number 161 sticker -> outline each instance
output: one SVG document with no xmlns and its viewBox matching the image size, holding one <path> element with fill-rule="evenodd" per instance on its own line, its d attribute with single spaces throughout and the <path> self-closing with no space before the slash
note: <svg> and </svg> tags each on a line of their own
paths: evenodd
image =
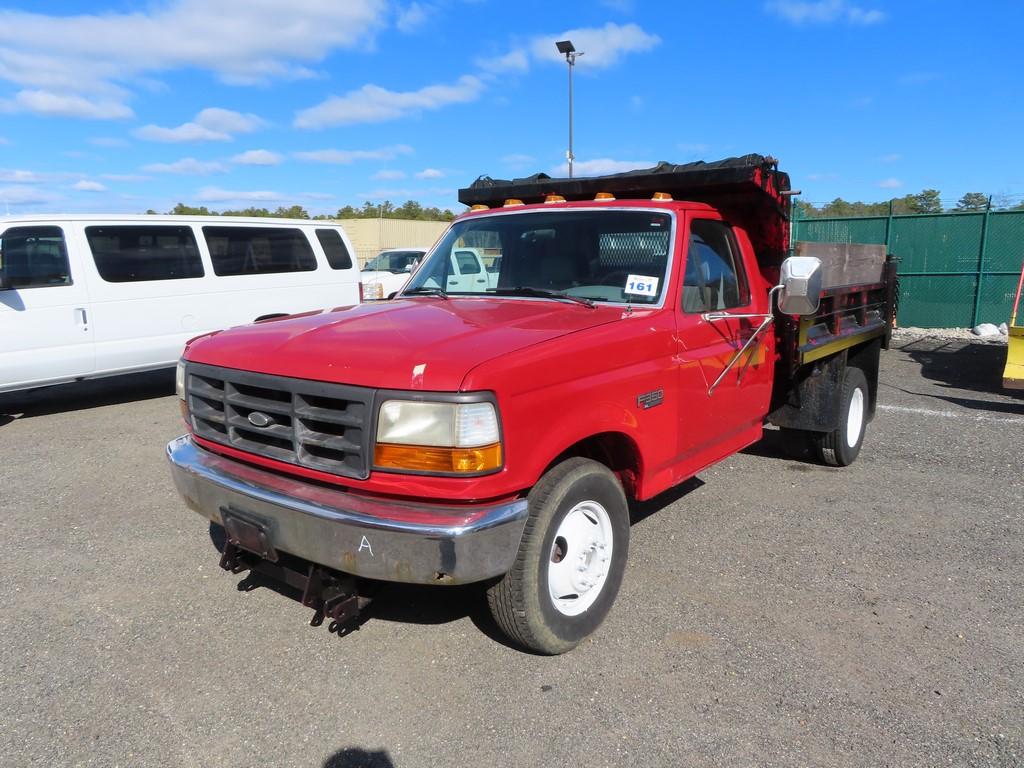
<svg viewBox="0 0 1024 768">
<path fill-rule="evenodd" d="M 627 278 L 624 293 L 630 294 L 656 297 L 659 282 L 659 278 L 647 276 L 630 274 Z"/>
</svg>

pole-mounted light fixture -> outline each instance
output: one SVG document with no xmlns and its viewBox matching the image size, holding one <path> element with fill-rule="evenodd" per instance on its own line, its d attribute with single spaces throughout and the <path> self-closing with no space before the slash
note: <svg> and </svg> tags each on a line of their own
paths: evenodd
<svg viewBox="0 0 1024 768">
<path fill-rule="evenodd" d="M 559 53 L 565 55 L 568 66 L 569 76 L 569 142 L 567 154 L 568 172 L 569 179 L 573 177 L 573 164 L 574 160 L 573 147 L 573 80 L 572 75 L 577 56 L 583 55 L 583 52 L 577 52 L 572 42 L 568 40 L 556 42 L 556 47 Z"/>
</svg>

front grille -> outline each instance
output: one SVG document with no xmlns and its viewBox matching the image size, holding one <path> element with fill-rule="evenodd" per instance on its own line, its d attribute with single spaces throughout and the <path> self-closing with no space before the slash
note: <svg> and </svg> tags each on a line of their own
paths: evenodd
<svg viewBox="0 0 1024 768">
<path fill-rule="evenodd" d="M 250 453 L 351 478 L 365 479 L 369 475 L 370 429 L 374 389 L 260 374 L 199 364 L 187 363 L 186 368 L 186 396 L 193 428 L 197 436 Z"/>
</svg>

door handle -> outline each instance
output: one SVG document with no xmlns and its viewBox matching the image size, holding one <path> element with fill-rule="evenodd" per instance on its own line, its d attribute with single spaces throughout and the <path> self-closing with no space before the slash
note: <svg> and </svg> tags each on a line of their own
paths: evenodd
<svg viewBox="0 0 1024 768">
<path fill-rule="evenodd" d="M 76 322 L 80 325 L 84 327 L 88 325 L 87 313 L 85 308 L 76 308 L 75 311 Z"/>
<path fill-rule="evenodd" d="M 484 283 L 487 281 L 484 279 L 477 279 L 476 282 L 479 283 Z"/>
</svg>

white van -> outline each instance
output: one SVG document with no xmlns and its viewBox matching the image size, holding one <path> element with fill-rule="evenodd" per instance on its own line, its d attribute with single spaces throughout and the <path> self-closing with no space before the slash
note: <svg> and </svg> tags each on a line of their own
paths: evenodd
<svg viewBox="0 0 1024 768">
<path fill-rule="evenodd" d="M 232 217 L 43 215 L 20 218 L 0 218 L 0 392 L 175 365 L 187 340 L 204 332 L 297 312 L 356 304 L 359 300 L 359 279 L 350 242 L 340 225 L 321 221 Z"/>
</svg>

